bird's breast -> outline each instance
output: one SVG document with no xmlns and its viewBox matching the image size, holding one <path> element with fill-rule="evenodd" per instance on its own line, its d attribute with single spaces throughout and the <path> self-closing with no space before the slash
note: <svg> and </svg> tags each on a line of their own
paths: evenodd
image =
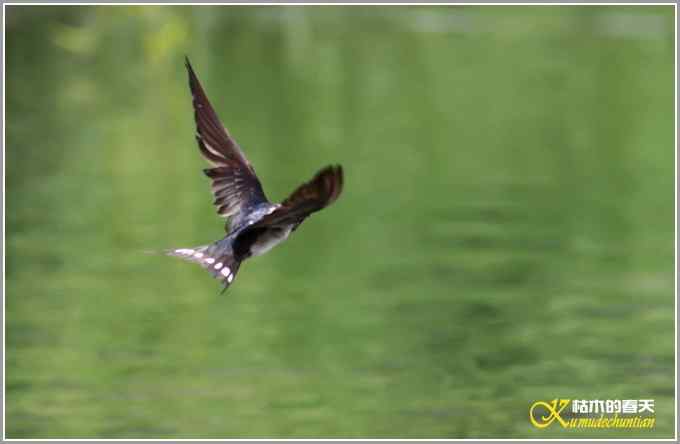
<svg viewBox="0 0 680 444">
<path fill-rule="evenodd" d="M 250 247 L 251 256 L 258 256 L 267 252 L 280 243 L 286 240 L 290 234 L 292 226 L 284 228 L 269 228 L 260 234 Z"/>
</svg>

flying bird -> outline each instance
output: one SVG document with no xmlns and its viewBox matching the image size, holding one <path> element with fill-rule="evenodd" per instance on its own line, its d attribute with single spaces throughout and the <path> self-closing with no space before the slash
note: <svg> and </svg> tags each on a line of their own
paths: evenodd
<svg viewBox="0 0 680 444">
<path fill-rule="evenodd" d="M 211 244 L 190 248 L 180 248 L 165 251 L 169 255 L 179 257 L 201 265 L 222 282 L 225 290 L 232 284 L 242 262 L 251 257 L 264 254 L 289 237 L 309 215 L 328 206 L 338 198 L 343 188 L 343 171 L 341 165 L 331 165 L 322 169 L 309 181 L 301 185 L 281 203 L 272 203 L 268 200 L 253 167 L 239 146 L 222 124 L 207 97 L 187 57 L 185 62 L 188 73 L 196 126 L 196 140 L 201 154 L 212 166 L 203 171 L 212 181 L 211 188 L 218 214 L 228 219 L 225 225 L 226 237 Z"/>
</svg>

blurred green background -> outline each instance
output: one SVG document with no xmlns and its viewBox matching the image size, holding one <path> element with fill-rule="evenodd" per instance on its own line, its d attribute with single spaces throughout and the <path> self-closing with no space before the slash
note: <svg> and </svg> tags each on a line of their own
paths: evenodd
<svg viewBox="0 0 680 444">
<path fill-rule="evenodd" d="M 6 379 L 7 437 L 15 438 L 431 437 L 672 437 L 674 414 L 674 7 L 9 7 L 6 11 L 7 110 L 6 223 Z M 197 147 L 183 57 L 188 54 L 220 116 L 254 164 L 270 199 L 280 200 L 323 165 L 339 162 L 346 168 L 345 193 L 334 206 L 312 217 L 282 246 L 245 264 L 230 291 L 219 297 L 219 284 L 199 267 L 173 258 L 143 254 L 145 250 L 200 245 L 223 237 L 222 222 L 215 214 Z M 655 399 L 657 423 L 653 430 L 594 430 L 534 429 L 527 418 L 530 404 L 556 397 L 586 399 Z"/>
</svg>

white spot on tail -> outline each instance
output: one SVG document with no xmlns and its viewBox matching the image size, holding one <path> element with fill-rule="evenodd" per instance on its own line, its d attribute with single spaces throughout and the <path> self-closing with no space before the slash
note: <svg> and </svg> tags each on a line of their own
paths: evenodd
<svg viewBox="0 0 680 444">
<path fill-rule="evenodd" d="M 215 259 L 210 257 L 207 257 L 204 261 L 209 264 L 213 264 L 215 261 Z"/>
<path fill-rule="evenodd" d="M 203 253 L 199 252 L 198 252 L 194 254 L 194 257 L 199 258 L 199 259 L 203 257 Z"/>
<path fill-rule="evenodd" d="M 194 253 L 194 250 L 190 249 L 179 249 L 175 250 L 175 253 L 186 255 L 190 255 Z"/>
<path fill-rule="evenodd" d="M 231 274 L 227 277 L 227 280 L 230 284 L 233 280 L 234 276 L 235 275 Z"/>
<path fill-rule="evenodd" d="M 219 262 L 216 264 L 215 264 L 214 268 L 217 270 L 219 270 L 221 267 L 222 269 L 223 263 Z"/>
<path fill-rule="evenodd" d="M 230 268 L 227 266 L 226 266 L 221 270 L 221 274 L 226 277 L 230 275 Z"/>
</svg>

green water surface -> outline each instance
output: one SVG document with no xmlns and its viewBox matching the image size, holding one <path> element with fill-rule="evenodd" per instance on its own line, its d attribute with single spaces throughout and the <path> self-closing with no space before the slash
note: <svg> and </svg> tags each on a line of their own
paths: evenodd
<svg viewBox="0 0 680 444">
<path fill-rule="evenodd" d="M 672 437 L 674 424 L 674 7 L 11 7 L 7 8 L 6 61 L 6 431 L 9 438 L 63 438 L 388 437 L 417 438 Z M 326 163 L 341 163 L 345 169 L 345 192 L 335 205 L 309 218 L 284 245 L 246 263 L 226 295 L 201 267 L 144 251 L 204 244 L 223 237 L 223 223 L 216 215 L 196 143 L 183 57 L 189 55 L 215 107 L 256 168 L 269 198 L 277 202 Z M 556 423 L 541 431 L 531 426 L 527 412 L 534 401 L 557 399 L 655 399 L 656 425 L 652 430 L 565 430 Z"/>
</svg>

